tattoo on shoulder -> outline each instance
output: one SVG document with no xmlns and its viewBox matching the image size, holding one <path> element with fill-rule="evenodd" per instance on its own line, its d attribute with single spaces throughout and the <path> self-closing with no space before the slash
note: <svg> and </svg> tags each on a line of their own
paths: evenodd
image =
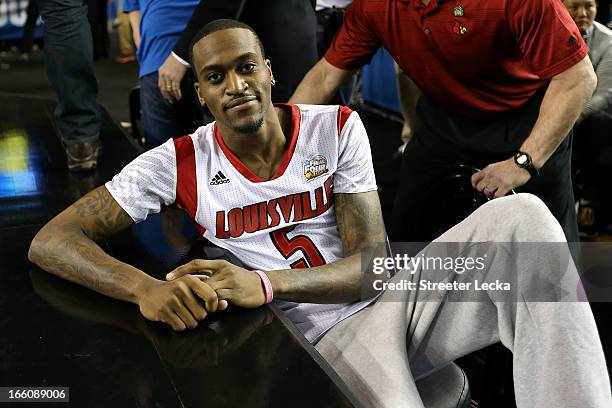
<svg viewBox="0 0 612 408">
<path fill-rule="evenodd" d="M 86 195 L 75 203 L 73 205 L 78 214 L 81 218 L 87 217 L 98 214 L 105 209 L 108 208 L 111 202 L 111 197 L 106 188 L 97 188 Z"/>
<path fill-rule="evenodd" d="M 93 238 L 109 235 L 129 226 L 133 221 L 129 216 L 117 203 L 104 186 L 102 186 L 90 192 L 72 205 L 84 225 L 88 227 L 88 235 Z"/>
</svg>

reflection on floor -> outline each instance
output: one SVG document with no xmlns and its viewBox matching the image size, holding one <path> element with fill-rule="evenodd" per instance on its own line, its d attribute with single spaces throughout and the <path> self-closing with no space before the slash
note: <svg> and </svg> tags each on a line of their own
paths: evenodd
<svg viewBox="0 0 612 408">
<path fill-rule="evenodd" d="M 112 122 L 105 111 L 102 131 L 103 155 L 96 171 L 82 174 L 67 173 L 64 152 L 54 130 L 49 128 L 53 122 L 53 111 L 55 103 L 48 100 L 10 94 L 0 94 L 0 104 L 3 108 L 0 120 L 0 227 L 40 224 L 45 222 L 83 194 L 111 178 L 115 172 L 137 155 L 139 151 Z"/>
</svg>

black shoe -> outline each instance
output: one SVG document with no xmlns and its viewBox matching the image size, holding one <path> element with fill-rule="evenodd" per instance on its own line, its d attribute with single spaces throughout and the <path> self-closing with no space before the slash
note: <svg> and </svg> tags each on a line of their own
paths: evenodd
<svg viewBox="0 0 612 408">
<path fill-rule="evenodd" d="M 67 162 L 69 171 L 74 172 L 86 171 L 95 169 L 97 165 L 97 160 L 101 152 L 101 145 L 99 140 L 90 142 L 76 143 L 66 145 Z"/>
</svg>

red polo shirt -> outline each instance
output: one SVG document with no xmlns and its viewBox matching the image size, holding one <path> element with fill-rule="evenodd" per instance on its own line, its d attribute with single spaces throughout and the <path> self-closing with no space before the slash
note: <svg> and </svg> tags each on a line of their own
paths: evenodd
<svg viewBox="0 0 612 408">
<path fill-rule="evenodd" d="M 384 46 L 400 66 L 428 96 L 451 112 L 476 117 L 521 106 L 553 77 L 571 67 L 587 55 L 588 49 L 577 28 L 560 0 L 433 0 L 426 6 L 419 0 L 355 0 L 347 10 L 344 23 L 324 57 L 328 62 L 341 69 L 352 70 L 367 64 L 380 46 Z"/>
</svg>

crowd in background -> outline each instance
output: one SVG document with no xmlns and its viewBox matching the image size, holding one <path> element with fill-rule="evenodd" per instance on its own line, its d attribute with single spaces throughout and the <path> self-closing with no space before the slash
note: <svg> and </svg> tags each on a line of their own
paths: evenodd
<svg viewBox="0 0 612 408">
<path fill-rule="evenodd" d="M 190 69 L 189 41 L 199 27 L 217 18 L 237 19 L 251 25 L 258 32 L 274 70 L 276 82 L 273 92 L 274 102 L 287 102 L 311 67 L 325 55 L 342 23 L 351 0 L 215 1 L 177 0 L 172 2 L 141 0 L 112 0 L 117 13 L 113 18 L 119 41 L 119 55 L 113 56 L 117 63 L 139 63 L 141 129 L 147 148 L 158 146 L 170 137 L 179 137 L 212 120 L 206 109 L 200 105 L 194 87 L 195 78 Z M 99 152 L 100 113 L 96 101 L 98 86 L 93 71 L 93 61 L 109 57 L 107 2 L 99 0 L 80 1 L 34 0 L 29 2 L 20 51 L 24 60 L 28 59 L 34 40 L 33 32 L 39 13 L 45 22 L 45 52 L 49 78 L 58 96 L 57 122 L 67 153 L 69 169 L 75 171 L 88 170 L 95 167 Z M 610 24 L 610 1 L 581 0 L 563 0 L 588 47 L 588 54 L 598 79 L 597 89 L 574 125 L 572 174 L 578 221 L 582 235 L 595 235 L 612 223 L 612 194 L 606 186 L 607 176 L 612 170 L 612 31 L 605 26 Z M 401 153 L 411 140 L 416 120 L 416 107 L 421 91 L 409 75 L 396 64 L 399 100 L 404 121 Z M 359 103 L 359 73 L 357 69 L 335 94 L 330 103 L 352 105 Z M 66 55 L 71 55 L 71 67 L 64 62 Z"/>
</svg>

